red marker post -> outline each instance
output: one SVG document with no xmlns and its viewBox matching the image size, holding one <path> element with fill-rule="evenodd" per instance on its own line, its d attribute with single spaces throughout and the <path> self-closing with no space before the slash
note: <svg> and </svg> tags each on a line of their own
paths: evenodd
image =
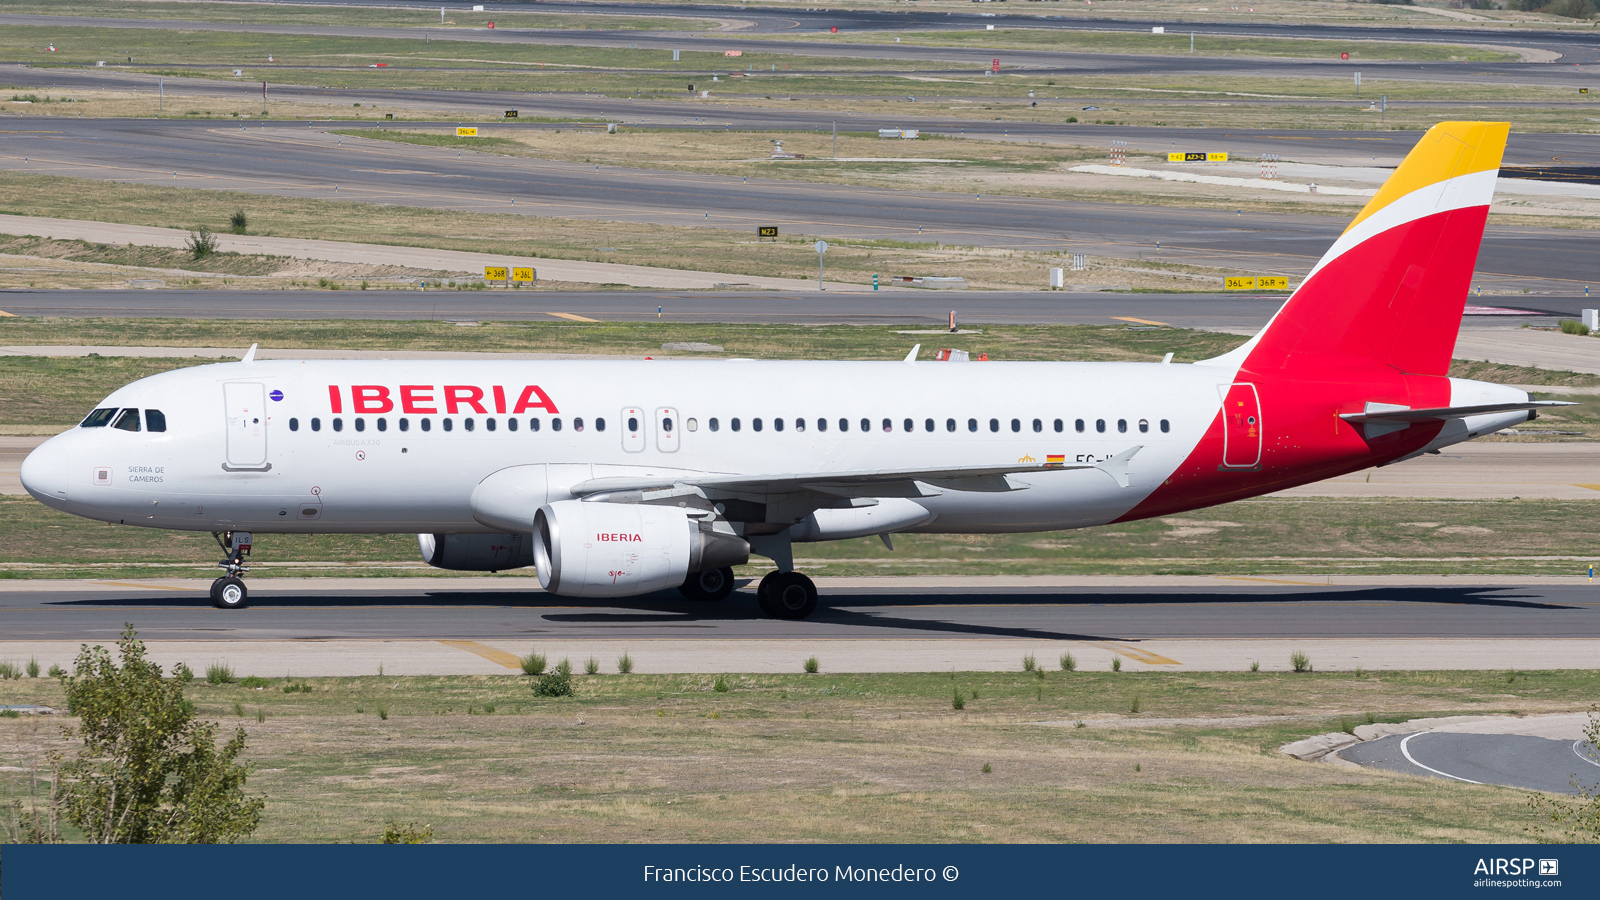
<svg viewBox="0 0 1600 900">
<path fill-rule="evenodd" d="M 998 73 L 1000 69 L 1000 59 L 996 58 L 992 60 L 992 70 L 994 73 Z"/>
</svg>

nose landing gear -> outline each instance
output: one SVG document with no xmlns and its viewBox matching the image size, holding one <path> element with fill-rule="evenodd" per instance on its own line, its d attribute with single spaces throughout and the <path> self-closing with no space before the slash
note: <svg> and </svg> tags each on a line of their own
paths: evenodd
<svg viewBox="0 0 1600 900">
<path fill-rule="evenodd" d="M 210 595 L 214 607 L 224 609 L 241 609 L 248 606 L 248 590 L 241 576 L 249 570 L 243 559 L 250 554 L 252 537 L 249 532 L 227 532 L 212 534 L 227 555 L 218 565 L 227 573 L 211 584 Z"/>
</svg>

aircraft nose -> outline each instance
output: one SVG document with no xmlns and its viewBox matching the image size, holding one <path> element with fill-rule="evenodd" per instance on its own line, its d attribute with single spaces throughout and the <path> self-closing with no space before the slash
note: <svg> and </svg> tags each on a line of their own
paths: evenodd
<svg viewBox="0 0 1600 900">
<path fill-rule="evenodd" d="M 53 439 L 39 446 L 24 459 L 20 469 L 20 479 L 24 488 L 39 501 L 49 504 L 67 499 L 68 480 L 67 455 L 59 445 L 52 447 L 57 441 Z"/>
</svg>

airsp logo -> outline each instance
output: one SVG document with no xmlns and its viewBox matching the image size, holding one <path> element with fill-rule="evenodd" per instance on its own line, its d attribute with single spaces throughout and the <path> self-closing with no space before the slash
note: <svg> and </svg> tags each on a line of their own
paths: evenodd
<svg viewBox="0 0 1600 900">
<path fill-rule="evenodd" d="M 1539 875 L 1544 876 L 1555 876 L 1559 875 L 1559 862 L 1555 859 L 1542 859 L 1538 861 L 1538 867 Z"/>
<path fill-rule="evenodd" d="M 1535 860 L 1528 858 L 1480 858 L 1474 871 L 1474 875 L 1504 875 L 1519 876 L 1531 873 L 1534 868 Z M 1544 875 L 1554 875 L 1558 873 L 1558 861 L 1553 859 L 1538 860 L 1539 874 Z"/>
</svg>

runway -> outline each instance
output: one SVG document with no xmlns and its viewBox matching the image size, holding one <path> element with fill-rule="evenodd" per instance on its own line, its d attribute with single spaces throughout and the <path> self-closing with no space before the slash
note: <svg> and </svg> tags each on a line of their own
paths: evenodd
<svg viewBox="0 0 1600 900">
<path fill-rule="evenodd" d="M 35 129 L 0 131 L 0 166 L 13 171 L 158 185 L 430 208 L 742 230 L 775 224 L 785 232 L 839 239 L 881 239 L 1066 252 L 1304 275 L 1346 225 L 1343 217 L 1243 213 L 1121 204 L 901 190 L 660 171 L 498 156 L 344 137 L 288 123 L 259 123 L 250 128 L 201 122 L 54 119 Z M 1479 278 L 1515 279 L 1517 287 L 1576 290 L 1600 277 L 1587 231 L 1491 225 L 1486 232 L 1478 263 Z"/>
</svg>

